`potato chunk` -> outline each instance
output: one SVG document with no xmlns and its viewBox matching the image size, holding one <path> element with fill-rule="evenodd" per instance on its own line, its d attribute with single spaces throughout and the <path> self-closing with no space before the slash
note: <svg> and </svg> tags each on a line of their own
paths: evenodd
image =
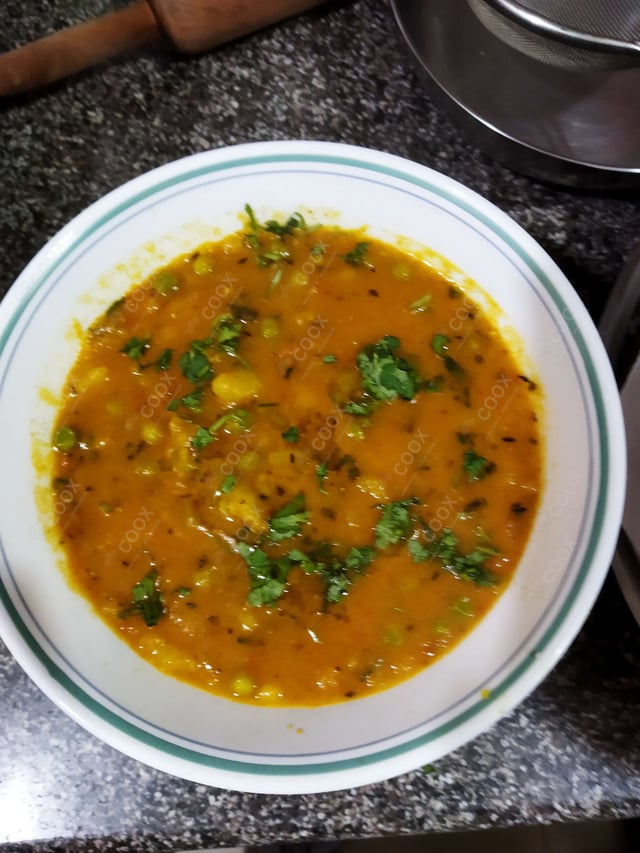
<svg viewBox="0 0 640 853">
<path fill-rule="evenodd" d="M 248 370 L 240 370 L 232 372 L 222 373 L 215 377 L 211 384 L 212 389 L 221 402 L 228 406 L 246 402 L 257 396 L 261 388 L 261 381 L 256 374 Z"/>
</svg>

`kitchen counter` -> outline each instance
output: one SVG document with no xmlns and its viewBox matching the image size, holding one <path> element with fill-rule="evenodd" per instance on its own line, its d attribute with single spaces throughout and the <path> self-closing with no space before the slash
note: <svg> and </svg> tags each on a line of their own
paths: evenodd
<svg viewBox="0 0 640 853">
<path fill-rule="evenodd" d="M 178 58 L 160 46 L 146 48 L 34 95 L 0 103 L 0 295 L 5 292 L 31 256 L 70 218 L 107 191 L 150 168 L 193 152 L 246 141 L 291 138 L 327 139 L 370 146 L 408 157 L 450 175 L 486 196 L 532 233 L 564 270 L 596 317 L 623 263 L 640 237 L 639 195 L 599 195 L 566 191 L 517 175 L 489 160 L 433 105 L 417 77 L 385 0 L 336 3 L 200 57 Z M 337 839 L 553 821 L 640 816 L 640 635 L 613 578 L 609 578 L 586 624 L 566 656 L 531 696 L 485 735 L 437 762 L 432 773 L 419 771 L 367 788 L 313 796 L 263 796 L 228 792 L 176 779 L 131 760 L 89 735 L 39 692 L 0 643 L 0 851 L 169 850 L 289 841 Z M 0 51 L 82 19 L 124 5 L 116 0 L 5 0 L 0 6 Z"/>
</svg>

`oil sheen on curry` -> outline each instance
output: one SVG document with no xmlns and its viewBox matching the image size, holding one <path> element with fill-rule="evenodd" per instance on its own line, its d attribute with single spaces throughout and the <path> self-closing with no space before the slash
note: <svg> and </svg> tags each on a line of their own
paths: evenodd
<svg viewBox="0 0 640 853">
<path fill-rule="evenodd" d="M 55 525 L 74 587 L 87 597 L 101 618 L 139 654 L 167 674 L 223 696 L 265 705 L 311 706 L 352 700 L 386 688 L 422 670 L 467 635 L 507 587 L 530 533 L 541 487 L 540 389 L 522 370 L 494 323 L 462 289 L 419 258 L 359 233 L 309 224 L 298 212 L 282 220 L 259 220 L 247 204 L 242 231 L 174 260 L 114 302 L 89 330 L 65 386 L 53 436 L 53 499 L 62 507 Z"/>
</svg>

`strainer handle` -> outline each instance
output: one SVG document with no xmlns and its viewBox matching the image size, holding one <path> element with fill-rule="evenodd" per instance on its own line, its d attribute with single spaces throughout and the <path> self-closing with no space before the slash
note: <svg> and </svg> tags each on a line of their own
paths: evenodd
<svg viewBox="0 0 640 853">
<path fill-rule="evenodd" d="M 628 55 L 640 58 L 640 43 L 597 35 L 572 28 L 552 20 L 546 16 L 526 6 L 517 0 L 481 0 L 504 16 L 538 35 L 576 47 Z"/>
</svg>

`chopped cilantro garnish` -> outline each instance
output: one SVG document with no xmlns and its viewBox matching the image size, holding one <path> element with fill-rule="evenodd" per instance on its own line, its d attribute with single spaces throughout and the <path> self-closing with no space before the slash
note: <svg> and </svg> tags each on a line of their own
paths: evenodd
<svg viewBox="0 0 640 853">
<path fill-rule="evenodd" d="M 328 473 L 328 468 L 327 463 L 320 463 L 316 468 L 316 477 L 318 485 L 319 490 L 322 494 L 326 494 L 326 490 L 324 485 L 324 481 Z"/>
<path fill-rule="evenodd" d="M 190 348 L 197 352 L 202 353 L 209 349 L 213 346 L 214 342 L 213 338 L 210 335 L 208 338 L 199 340 L 197 339 L 190 341 Z"/>
<path fill-rule="evenodd" d="M 199 427 L 196 433 L 192 438 L 190 443 L 192 447 L 196 452 L 200 452 L 216 438 L 215 434 L 221 427 L 226 425 L 232 432 L 239 432 L 244 430 L 248 427 L 250 420 L 250 415 L 248 411 L 243 409 L 236 409 L 223 415 L 207 428 L 203 427 Z"/>
<path fill-rule="evenodd" d="M 391 502 L 385 505 L 381 505 L 382 515 L 375 527 L 375 545 L 379 548 L 385 548 L 409 537 L 413 529 L 413 519 L 410 507 L 419 503 L 419 498 L 413 497 L 408 499 Z"/>
<path fill-rule="evenodd" d="M 217 321 L 214 334 L 216 343 L 219 348 L 228 354 L 235 355 L 237 351 L 240 341 L 242 326 L 241 322 L 230 313 L 221 316 Z"/>
<path fill-rule="evenodd" d="M 443 359 L 445 367 L 450 373 L 457 376 L 461 376 L 465 375 L 465 371 L 463 367 L 448 354 L 449 345 L 450 341 L 449 337 L 443 334 L 435 334 L 432 339 L 431 345 L 432 349 L 439 357 Z"/>
<path fill-rule="evenodd" d="M 298 535 L 301 531 L 302 526 L 308 521 L 309 513 L 305 507 L 305 500 L 304 495 L 301 491 L 288 503 L 277 512 L 269 521 L 269 537 L 270 541 L 275 542 Z"/>
<path fill-rule="evenodd" d="M 244 542 L 238 542 L 238 551 L 247 564 L 251 584 L 251 588 L 247 599 L 248 603 L 255 606 L 272 604 L 279 599 L 284 590 L 289 572 L 293 563 L 286 557 L 273 560 L 260 548 L 250 546 Z"/>
<path fill-rule="evenodd" d="M 179 282 L 177 276 L 169 270 L 160 270 L 151 277 L 151 285 L 154 290 L 161 295 L 167 296 L 166 295 L 179 289 Z"/>
<path fill-rule="evenodd" d="M 344 559 L 334 553 L 330 545 L 326 543 L 320 543 L 308 554 L 297 549 L 290 551 L 287 557 L 293 562 L 299 564 L 304 572 L 319 574 L 324 584 L 324 599 L 329 604 L 334 604 L 348 594 L 348 588 L 352 585 L 354 573 L 359 573 L 371 563 L 375 555 L 375 550 L 372 546 L 352 547 Z"/>
<path fill-rule="evenodd" d="M 141 369 L 146 369 L 151 367 L 155 367 L 157 371 L 162 371 L 167 370 L 170 366 L 173 354 L 173 349 L 165 349 L 155 361 L 143 364 L 138 359 L 138 367 Z"/>
<path fill-rule="evenodd" d="M 137 583 L 132 588 L 131 604 L 119 613 L 119 618 L 124 619 L 136 613 L 141 615 L 146 625 L 150 627 L 157 624 L 164 611 L 162 596 L 157 586 L 158 574 L 156 570 L 152 570 Z"/>
<path fill-rule="evenodd" d="M 357 401 L 348 401 L 344 406 L 345 413 L 360 417 L 365 417 L 371 414 L 377 406 L 377 402 L 371 399 L 365 399 Z"/>
<path fill-rule="evenodd" d="M 293 562 L 298 563 L 305 573 L 312 573 L 316 571 L 318 564 L 314 559 L 298 549 L 293 549 L 288 552 L 288 558 Z"/>
<path fill-rule="evenodd" d="M 214 441 L 214 436 L 209 429 L 203 427 L 199 427 L 196 433 L 191 439 L 191 447 L 197 452 L 201 451 L 212 442 Z"/>
<path fill-rule="evenodd" d="M 131 337 L 124 345 L 121 349 L 120 352 L 125 354 L 138 363 L 149 348 L 151 343 L 150 338 L 141 339 L 136 337 Z"/>
<path fill-rule="evenodd" d="M 321 573 L 325 586 L 325 600 L 330 604 L 338 603 L 340 599 L 348 594 L 348 587 L 351 585 L 352 581 L 345 567 L 338 564 L 324 567 Z"/>
<path fill-rule="evenodd" d="M 290 253 L 285 249 L 279 249 L 273 250 L 273 249 L 261 253 L 258 257 L 258 265 L 264 267 L 269 266 L 282 260 L 288 260 L 290 257 Z"/>
<path fill-rule="evenodd" d="M 275 220 L 268 220 L 264 225 L 264 230 L 280 237 L 293 234 L 294 230 L 299 229 L 304 229 L 306 225 L 304 218 L 300 213 L 296 212 L 289 217 L 286 223 L 280 223 Z"/>
<path fill-rule="evenodd" d="M 209 428 L 210 433 L 214 433 L 224 425 L 232 432 L 241 432 L 249 428 L 251 421 L 251 416 L 247 409 L 237 408 L 220 416 Z"/>
<path fill-rule="evenodd" d="M 154 364 L 154 365 L 158 371 L 163 371 L 168 370 L 171 364 L 173 353 L 173 349 L 168 348 L 163 350 L 163 351 Z"/>
<path fill-rule="evenodd" d="M 282 438 L 286 441 L 290 443 L 295 443 L 299 441 L 300 434 L 297 426 L 291 426 L 282 432 Z"/>
<path fill-rule="evenodd" d="M 245 211 L 248 217 L 251 233 L 247 235 L 247 239 L 250 245 L 253 249 L 259 249 L 260 245 L 258 233 L 258 229 L 259 227 L 252 208 L 249 204 L 245 204 Z"/>
<path fill-rule="evenodd" d="M 365 257 L 369 246 L 368 242 L 358 242 L 352 251 L 340 256 L 348 264 L 355 266 L 363 264 L 365 261 Z"/>
<path fill-rule="evenodd" d="M 373 560 L 375 556 L 375 549 L 371 546 L 353 546 L 348 553 L 345 560 L 345 564 L 347 568 L 356 571 L 360 571 L 368 566 Z"/>
<path fill-rule="evenodd" d="M 189 350 L 182 354 L 179 360 L 179 366 L 185 378 L 194 384 L 198 384 L 209 381 L 213 378 L 213 371 L 211 365 L 207 356 L 201 351 L 203 342 L 197 341 L 191 341 Z"/>
<path fill-rule="evenodd" d="M 386 401 L 392 400 L 398 397 L 409 400 L 413 398 L 420 385 L 420 380 L 416 368 L 400 356 L 395 354 L 400 345 L 399 339 L 391 335 L 386 335 L 375 344 L 366 346 L 357 356 L 356 363 L 362 375 L 362 384 L 365 391 L 377 400 Z"/>
<path fill-rule="evenodd" d="M 486 458 L 477 454 L 473 449 L 468 449 L 463 455 L 463 467 L 468 476 L 469 480 L 474 481 L 481 480 L 495 469 L 495 463 L 491 462 Z"/>
<path fill-rule="evenodd" d="M 263 225 L 259 224 L 251 207 L 248 203 L 244 208 L 249 220 L 250 232 L 246 237 L 248 245 L 254 250 L 257 267 L 263 269 L 277 265 L 272 275 L 267 295 L 270 295 L 274 287 L 280 282 L 283 273 L 281 262 L 291 262 L 290 252 L 285 248 L 279 248 L 271 242 L 265 249 L 260 236 L 260 231 L 273 235 L 281 241 L 288 235 L 293 234 L 294 230 L 306 228 L 306 224 L 301 214 L 295 212 L 284 224 L 274 220 L 269 220 Z"/>
<path fill-rule="evenodd" d="M 196 389 L 185 396 L 172 400 L 167 407 L 168 411 L 176 411 L 181 405 L 193 412 L 198 414 L 201 410 L 201 405 L 203 393 L 203 389 Z"/>
<path fill-rule="evenodd" d="M 436 537 L 431 533 L 431 539 L 425 543 L 417 540 L 411 540 L 408 546 L 409 552 L 415 562 L 419 563 L 428 560 L 437 560 L 442 564 L 443 568 L 464 580 L 470 581 L 479 586 L 492 586 L 497 582 L 495 577 L 484 565 L 487 559 L 499 553 L 496 549 L 488 545 L 479 546 L 466 555 L 460 551 L 458 538 L 450 528 L 444 528 L 441 534 Z"/>
<path fill-rule="evenodd" d="M 410 311 L 413 313 L 421 313 L 427 311 L 431 304 L 433 300 L 433 295 L 429 293 L 414 301 L 410 306 Z"/>
<path fill-rule="evenodd" d="M 327 364 L 331 364 L 336 362 L 336 356 L 333 354 L 327 354 L 322 358 L 323 362 Z"/>
<path fill-rule="evenodd" d="M 277 267 L 274 272 L 270 281 L 270 287 L 269 294 L 271 291 L 280 281 L 282 277 L 282 267 Z"/>
<path fill-rule="evenodd" d="M 227 475 L 224 479 L 220 487 L 220 491 L 224 494 L 227 494 L 231 492 L 235 486 L 236 482 L 236 477 L 233 475 Z"/>
</svg>

